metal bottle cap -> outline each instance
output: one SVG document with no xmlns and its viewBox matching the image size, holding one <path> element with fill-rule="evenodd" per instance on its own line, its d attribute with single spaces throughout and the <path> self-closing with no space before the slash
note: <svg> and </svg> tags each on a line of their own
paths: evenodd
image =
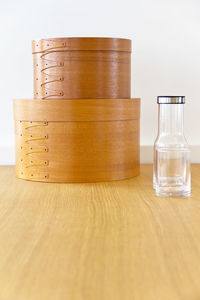
<svg viewBox="0 0 200 300">
<path fill-rule="evenodd" d="M 157 103 L 160 104 L 185 104 L 185 96 L 158 96 L 157 99 Z"/>
</svg>

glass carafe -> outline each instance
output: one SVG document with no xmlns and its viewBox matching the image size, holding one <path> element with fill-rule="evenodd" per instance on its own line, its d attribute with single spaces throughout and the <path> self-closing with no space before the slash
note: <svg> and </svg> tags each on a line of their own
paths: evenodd
<svg viewBox="0 0 200 300">
<path fill-rule="evenodd" d="M 157 196 L 169 196 L 174 197 L 189 196 L 191 188 L 190 163 L 190 150 L 184 135 L 184 110 L 185 96 L 158 96 L 157 101 L 159 106 L 158 127 L 158 134 L 154 146 L 154 160 L 153 183 Z"/>
</svg>

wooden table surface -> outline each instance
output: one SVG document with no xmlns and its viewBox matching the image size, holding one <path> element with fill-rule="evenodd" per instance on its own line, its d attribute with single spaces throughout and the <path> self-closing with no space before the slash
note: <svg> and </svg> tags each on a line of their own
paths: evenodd
<svg viewBox="0 0 200 300">
<path fill-rule="evenodd" d="M 164 198 L 156 197 L 152 185 L 152 165 L 141 165 L 141 176 L 133 179 L 108 183 L 84 184 L 52 184 L 31 182 L 15 179 L 14 167 L 0 167 L 0 300 L 105 300 L 136 300 L 196 300 L 200 299 L 200 165 L 192 165 L 192 196 L 188 198 Z"/>
</svg>

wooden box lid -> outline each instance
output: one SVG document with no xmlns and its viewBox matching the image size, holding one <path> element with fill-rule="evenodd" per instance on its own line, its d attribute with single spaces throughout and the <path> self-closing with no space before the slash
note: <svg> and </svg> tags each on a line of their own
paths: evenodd
<svg viewBox="0 0 200 300">
<path fill-rule="evenodd" d="M 64 37 L 62 38 L 50 38 L 37 40 L 33 40 L 32 43 L 32 50 L 33 54 L 36 53 L 46 51 L 53 49 L 59 49 L 59 50 L 63 49 L 63 51 L 72 50 L 101 50 L 120 51 L 131 52 L 131 39 L 117 38 L 94 37 Z"/>
<path fill-rule="evenodd" d="M 41 100 L 33 101 L 35 100 L 20 99 L 14 100 L 14 119 L 22 121 L 68 121 L 72 122 L 89 121 L 95 122 L 102 121 L 114 121 L 137 120 L 140 118 L 140 98 L 133 98 L 131 99 L 86 99 L 70 100 L 68 99 L 60 101 L 61 100 L 53 100 L 49 101 Z"/>
</svg>

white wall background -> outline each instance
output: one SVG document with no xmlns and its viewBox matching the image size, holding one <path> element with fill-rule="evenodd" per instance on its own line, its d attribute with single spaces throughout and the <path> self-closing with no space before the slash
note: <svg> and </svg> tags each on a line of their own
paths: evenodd
<svg viewBox="0 0 200 300">
<path fill-rule="evenodd" d="M 157 111 L 156 96 L 168 94 L 185 95 L 187 103 L 185 107 L 185 133 L 189 143 L 193 146 L 192 160 L 200 162 L 200 0 L 92 0 L 36 0 L 32 1 L 24 0 L 0 0 L 0 102 L 1 106 L 0 113 L 0 164 L 9 164 L 14 163 L 14 133 L 12 103 L 12 98 L 31 98 L 33 93 L 32 78 L 32 65 L 31 40 L 39 38 L 73 36 L 88 36 L 125 37 L 133 39 L 132 70 L 132 96 L 142 98 L 141 126 L 141 156 L 142 162 L 151 161 L 151 149 L 157 132 Z"/>
</svg>

